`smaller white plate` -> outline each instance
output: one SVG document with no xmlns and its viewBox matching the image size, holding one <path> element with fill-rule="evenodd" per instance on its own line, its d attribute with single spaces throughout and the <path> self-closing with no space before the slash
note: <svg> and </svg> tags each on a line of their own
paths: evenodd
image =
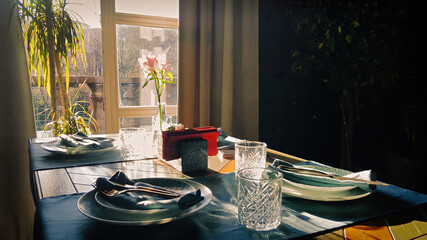
<svg viewBox="0 0 427 240">
<path fill-rule="evenodd" d="M 78 148 L 74 147 L 70 147 L 64 146 L 60 144 L 60 140 L 56 140 L 51 142 L 41 144 L 41 148 L 43 149 L 50 152 L 61 155 L 78 155 L 91 154 L 104 152 L 112 150 L 116 148 L 118 146 L 113 146 L 105 148 L 99 149 Z"/>
<path fill-rule="evenodd" d="M 294 182 L 285 178 L 283 178 L 283 180 L 291 185 L 304 189 L 316 191 L 327 192 L 336 192 L 347 191 L 355 188 L 358 186 L 340 186 L 328 187 L 309 185 Z"/>
<path fill-rule="evenodd" d="M 288 183 L 287 181 L 284 181 L 282 188 L 283 194 L 291 196 L 310 200 L 321 201 L 345 201 L 357 199 L 365 197 L 371 194 L 374 191 L 367 191 L 360 188 L 355 188 L 345 191 L 338 191 L 330 192 L 310 190 L 298 187 Z"/>
</svg>

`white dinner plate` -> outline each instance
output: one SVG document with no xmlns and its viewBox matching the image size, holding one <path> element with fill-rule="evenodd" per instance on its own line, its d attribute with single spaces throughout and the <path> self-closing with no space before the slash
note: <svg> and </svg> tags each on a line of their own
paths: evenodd
<svg viewBox="0 0 427 240">
<path fill-rule="evenodd" d="M 163 199 L 155 200 L 156 205 L 152 208 L 147 207 L 146 209 L 133 209 L 125 208 L 122 206 L 117 205 L 107 200 L 105 196 L 98 192 L 96 192 L 94 197 L 97 202 L 103 207 L 113 211 L 117 211 L 118 213 L 133 214 L 131 213 L 140 214 L 144 214 L 157 213 L 161 212 L 164 213 L 168 211 L 172 211 L 176 204 L 177 198 L 169 199 Z M 181 193 L 183 197 L 183 195 L 193 192 L 196 190 L 191 184 L 186 181 L 180 179 L 164 178 L 147 178 L 143 179 L 137 179 L 132 181 L 137 182 L 142 182 L 154 185 L 166 189 Z M 129 193 L 138 195 L 141 193 L 135 192 Z"/>
<path fill-rule="evenodd" d="M 122 225 L 150 225 L 167 223 L 179 219 L 186 217 L 200 210 L 208 205 L 213 196 L 211 190 L 202 184 L 189 180 L 182 180 L 193 186 L 196 189 L 201 189 L 201 195 L 205 198 L 200 202 L 187 209 L 180 209 L 163 212 L 161 211 L 153 213 L 148 212 L 145 214 L 140 211 L 133 213 L 119 213 L 116 211 L 111 210 L 100 205 L 95 199 L 96 189 L 86 193 L 80 197 L 77 203 L 77 207 L 81 213 L 92 219 L 107 223 Z"/>
<path fill-rule="evenodd" d="M 116 148 L 118 146 L 113 146 L 105 148 L 97 149 L 92 149 L 80 147 L 72 147 L 64 146 L 60 144 L 60 140 L 57 140 L 41 144 L 41 148 L 45 150 L 56 154 L 65 155 L 78 155 L 93 154 L 100 153 L 112 150 Z"/>
<path fill-rule="evenodd" d="M 298 187 L 289 183 L 285 178 L 282 187 L 282 193 L 286 195 L 310 200 L 321 201 L 345 201 L 357 199 L 365 197 L 371 194 L 375 190 L 367 191 L 357 187 L 355 188 L 343 191 L 336 191 L 330 192 L 311 190 L 303 188 Z"/>
</svg>

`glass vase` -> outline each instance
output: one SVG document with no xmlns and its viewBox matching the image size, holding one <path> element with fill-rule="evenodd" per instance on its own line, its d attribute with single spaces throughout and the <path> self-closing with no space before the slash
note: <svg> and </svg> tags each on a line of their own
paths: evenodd
<svg viewBox="0 0 427 240">
<path fill-rule="evenodd" d="M 162 132 L 166 130 L 171 126 L 172 122 L 172 117 L 166 115 L 166 104 L 162 102 L 160 109 L 159 108 L 156 115 L 152 117 L 153 142 L 152 147 L 153 145 L 153 155 L 159 157 L 157 158 L 162 159 L 162 147 L 163 145 Z"/>
</svg>

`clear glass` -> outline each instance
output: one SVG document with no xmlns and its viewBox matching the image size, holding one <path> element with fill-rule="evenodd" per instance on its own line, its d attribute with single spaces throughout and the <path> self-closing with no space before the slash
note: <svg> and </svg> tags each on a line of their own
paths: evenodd
<svg viewBox="0 0 427 240">
<path fill-rule="evenodd" d="M 151 155 L 152 134 L 146 131 L 142 128 L 121 128 L 119 131 L 119 135 L 121 146 L 121 155 L 124 160 L 130 160 L 143 159 Z"/>
<path fill-rule="evenodd" d="M 266 163 L 266 150 L 267 146 L 266 143 L 253 141 L 243 141 L 235 143 L 235 169 L 236 177 L 238 171 L 244 168 L 257 167 L 261 167 L 261 168 L 265 167 Z"/>
<path fill-rule="evenodd" d="M 281 214 L 282 194 L 281 190 L 282 186 L 282 173 L 266 168 L 247 168 L 239 171 L 237 175 L 238 183 L 238 222 L 247 228 L 259 231 L 264 231 L 277 228 L 281 222 Z"/>
<path fill-rule="evenodd" d="M 179 0 L 155 0 L 157 1 L 149 0 L 115 0 L 115 8 L 116 12 L 136 14 L 143 15 L 158 16 L 163 17 L 178 18 Z"/>
<path fill-rule="evenodd" d="M 120 118 L 120 128 L 142 128 L 150 132 L 152 131 L 152 117 L 143 117 L 141 118 Z"/>
<path fill-rule="evenodd" d="M 166 115 L 166 111 L 165 104 L 161 104 L 161 116 L 160 118 L 160 113 L 158 111 L 157 115 L 152 117 L 153 140 L 153 151 L 159 159 L 163 159 L 163 154 L 162 152 L 163 148 L 163 144 L 162 131 L 167 130 L 172 124 L 172 117 Z"/>
<path fill-rule="evenodd" d="M 161 62 L 170 61 L 170 71 L 174 77 L 174 82 L 177 83 L 178 69 L 178 29 L 157 28 L 129 25 L 118 24 L 116 28 L 118 73 L 119 93 L 120 107 L 158 106 L 158 102 L 156 96 L 156 90 L 154 81 L 150 81 L 146 87 L 142 88 L 146 78 L 145 68 L 143 64 L 146 60 L 146 56 L 155 57 Z M 161 97 L 161 102 L 165 102 L 168 106 L 173 105 L 177 105 L 177 84 L 166 84 L 166 87 Z"/>
</svg>

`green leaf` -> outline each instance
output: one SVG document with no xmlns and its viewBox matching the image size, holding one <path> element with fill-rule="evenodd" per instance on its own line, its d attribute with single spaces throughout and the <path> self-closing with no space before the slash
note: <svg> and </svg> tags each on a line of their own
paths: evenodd
<svg viewBox="0 0 427 240">
<path fill-rule="evenodd" d="M 69 88 L 69 66 L 68 55 L 65 60 L 65 68 L 66 72 L 65 70 L 66 76 L 66 91 L 68 94 Z"/>
<path fill-rule="evenodd" d="M 342 94 L 343 97 L 346 97 L 347 96 L 349 92 L 348 89 L 343 89 Z"/>
<path fill-rule="evenodd" d="M 353 38 L 349 35 L 345 35 L 347 36 L 345 38 L 348 43 L 351 43 L 352 39 Z"/>
<path fill-rule="evenodd" d="M 295 57 L 300 55 L 300 52 L 297 50 L 295 50 L 292 55 L 292 57 Z"/>
<path fill-rule="evenodd" d="M 358 21 L 353 21 L 353 27 L 357 27 L 361 25 L 360 24 Z"/>
<path fill-rule="evenodd" d="M 319 43 L 318 47 L 319 51 L 323 46 L 323 42 L 321 43 Z"/>
<path fill-rule="evenodd" d="M 163 83 L 176 84 L 175 82 L 166 80 L 167 81 L 163 81 Z"/>
<path fill-rule="evenodd" d="M 342 31 L 341 26 L 338 26 L 338 32 L 341 33 L 342 33 Z"/>
<path fill-rule="evenodd" d="M 149 81 L 145 81 L 145 82 L 142 87 L 143 88 L 145 88 L 147 85 Z"/>
<path fill-rule="evenodd" d="M 173 80 L 173 76 L 171 72 L 166 72 L 167 75 L 169 79 Z"/>
</svg>

